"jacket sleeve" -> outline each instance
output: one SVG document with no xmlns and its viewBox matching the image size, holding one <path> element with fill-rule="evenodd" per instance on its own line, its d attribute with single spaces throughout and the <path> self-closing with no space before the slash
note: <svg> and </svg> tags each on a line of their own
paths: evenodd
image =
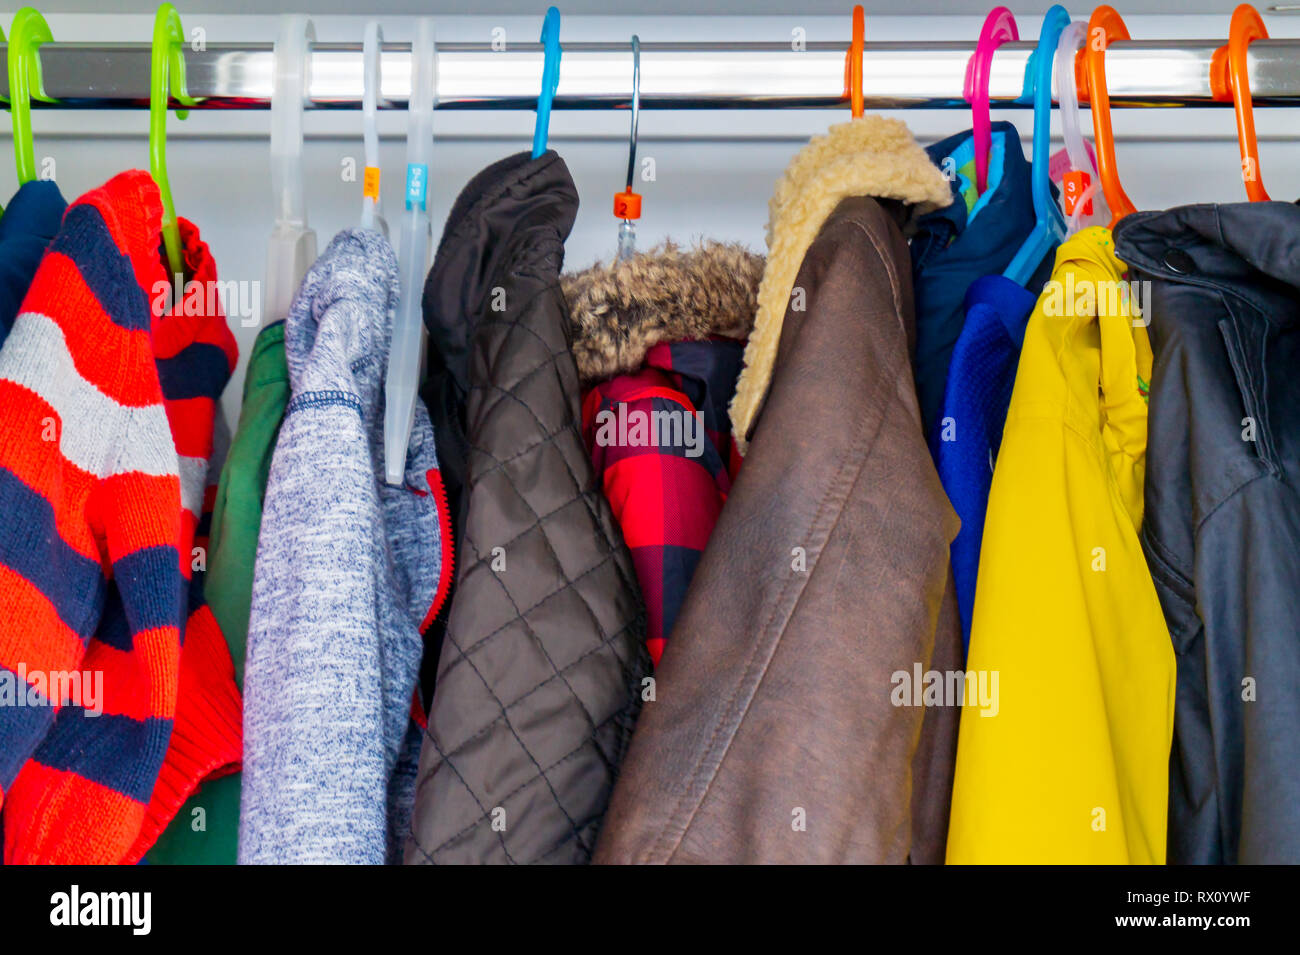
<svg viewBox="0 0 1300 955">
<path fill-rule="evenodd" d="M 94 484 L 94 475 L 81 475 L 62 457 L 59 442 L 41 438 L 55 436 L 61 428 L 57 406 L 63 401 L 54 381 L 40 369 L 68 358 L 39 324 L 54 324 L 50 318 L 20 315 L 0 358 L 0 398 L 7 412 L 0 423 L 0 619 L 0 804 L 9 816 L 14 812 L 12 788 L 20 771 L 50 729 L 57 711 L 48 704 L 48 674 L 72 672 L 80 665 L 90 635 L 103 609 L 105 588 L 99 544 L 85 519 L 77 520 L 75 501 L 61 491 L 71 483 Z"/>
<path fill-rule="evenodd" d="M 365 692 L 364 675 L 380 671 L 372 564 L 382 553 L 368 535 L 378 503 L 368 458 L 335 451 L 368 447 L 354 397 L 343 392 L 301 392 L 290 401 L 271 465 L 258 544 L 245 667 L 244 766 L 240 818 L 239 859 L 241 864 L 334 862 L 339 844 L 359 840 L 382 850 L 386 836 L 383 792 L 373 799 L 373 787 L 383 785 L 384 769 L 379 747 L 349 745 L 359 736 L 379 741 L 381 728 L 377 694 Z M 358 813 L 358 801 L 373 811 Z"/>
<path fill-rule="evenodd" d="M 671 386 L 666 376 L 646 371 L 636 383 L 621 378 L 596 387 L 584 405 L 584 435 L 605 494 L 629 548 L 647 612 L 646 645 L 657 667 L 698 562 L 716 523 L 725 498 L 710 469 L 724 466 L 686 395 Z M 661 422 L 682 421 L 681 431 L 667 433 L 682 440 L 657 443 Z M 660 384 L 643 381 L 651 373 Z"/>
<path fill-rule="evenodd" d="M 1180 656 L 1196 655 L 1209 679 L 1194 690 L 1207 701 L 1203 711 L 1179 709 L 1177 718 L 1182 747 L 1180 769 L 1209 779 L 1191 806 L 1179 801 L 1179 842 L 1195 834 L 1196 808 L 1217 809 L 1206 823 L 1203 843 L 1180 855 L 1180 860 L 1237 862 L 1243 864 L 1295 864 L 1300 861 L 1300 776 L 1295 773 L 1300 747 L 1300 640 L 1296 640 L 1296 623 L 1300 618 L 1300 510 L 1294 485 L 1267 474 L 1241 490 L 1202 526 L 1195 569 L 1197 606 L 1204 623 L 1203 633 L 1192 635 L 1192 645 L 1179 645 Z M 1190 725 L 1203 715 L 1209 718 L 1194 734 Z"/>
<path fill-rule="evenodd" d="M 242 705 L 229 648 L 211 609 L 202 602 L 191 611 L 186 621 L 178 668 L 175 715 L 169 744 L 160 769 L 139 834 L 123 862 L 134 865 L 150 850 L 174 819 L 188 830 L 193 820 L 182 810 L 205 782 L 239 770 L 242 747 Z M 231 844 L 237 823 L 232 819 L 228 821 Z M 209 828 L 221 821 L 206 817 Z"/>
<path fill-rule="evenodd" d="M 183 477 L 182 494 L 182 574 L 189 578 L 183 609 L 185 616 L 172 732 L 139 835 L 124 861 L 130 865 L 140 860 L 179 813 L 185 816 L 178 827 L 198 840 L 206 839 L 206 830 L 194 832 L 192 808 L 185 803 L 207 780 L 232 773 L 239 767 L 242 745 L 242 706 L 230 650 L 220 624 L 206 600 L 206 569 L 212 564 L 209 535 L 217 493 L 217 477 L 229 443 L 229 431 L 218 399 L 226 379 L 215 376 L 203 393 L 184 398 L 180 409 L 173 401 L 168 415 Z M 165 327 L 180 330 L 177 319 L 199 318 L 198 330 L 186 330 L 180 350 L 154 336 L 156 363 L 167 361 L 165 374 L 170 375 L 177 359 L 190 370 L 200 365 L 202 355 L 231 369 L 237 361 L 238 349 L 220 308 L 209 309 L 202 293 L 202 283 L 195 282 L 183 303 L 176 306 L 165 320 Z M 237 817 L 205 818 L 204 822 L 215 834 L 223 829 L 232 852 L 237 831 Z M 198 236 L 187 228 L 184 232 L 192 242 Z"/>
</svg>

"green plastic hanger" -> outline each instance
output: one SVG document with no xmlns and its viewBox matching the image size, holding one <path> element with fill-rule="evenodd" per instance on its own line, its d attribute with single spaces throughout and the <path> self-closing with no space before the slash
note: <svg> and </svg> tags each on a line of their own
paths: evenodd
<svg viewBox="0 0 1300 955">
<path fill-rule="evenodd" d="M 170 98 L 174 97 L 182 106 L 195 106 L 199 101 L 189 96 L 186 90 L 183 29 L 179 15 L 172 3 L 162 3 L 156 12 L 151 51 L 150 117 L 149 137 L 151 174 L 158 187 L 163 207 L 162 231 L 170 272 L 175 276 L 183 274 L 182 244 L 166 169 L 166 122 Z M 186 109 L 177 109 L 178 118 L 184 120 L 188 114 Z"/>
<path fill-rule="evenodd" d="M 9 105 L 9 101 L 6 97 L 0 96 L 0 104 L 3 104 L 7 108 Z M 7 42 L 2 28 L 0 28 L 0 42 Z M 3 216 L 3 207 L 0 205 L 0 216 Z"/>
<path fill-rule="evenodd" d="M 24 7 L 14 15 L 8 47 L 8 72 L 10 92 L 10 106 L 17 177 L 20 186 L 37 178 L 31 125 L 30 102 L 32 98 L 53 103 L 55 98 L 45 95 L 38 49 L 40 44 L 53 41 L 52 34 L 42 15 L 34 8 Z"/>
</svg>

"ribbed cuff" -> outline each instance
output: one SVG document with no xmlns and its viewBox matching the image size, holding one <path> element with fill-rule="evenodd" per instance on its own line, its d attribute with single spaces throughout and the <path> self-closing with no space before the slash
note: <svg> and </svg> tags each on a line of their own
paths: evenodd
<svg viewBox="0 0 1300 955">
<path fill-rule="evenodd" d="M 234 669 L 228 647 L 208 605 L 204 604 L 189 617 L 180 664 L 180 686 L 171 740 L 137 840 L 123 862 L 133 864 L 143 857 L 201 783 L 239 770 L 242 757 L 242 700 L 234 679 Z"/>
</svg>

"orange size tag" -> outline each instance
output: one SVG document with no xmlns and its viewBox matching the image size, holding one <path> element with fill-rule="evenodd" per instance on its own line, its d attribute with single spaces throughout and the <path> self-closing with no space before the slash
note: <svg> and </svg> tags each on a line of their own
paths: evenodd
<svg viewBox="0 0 1300 955">
<path fill-rule="evenodd" d="M 378 200 L 379 196 L 380 167 L 365 166 L 363 177 L 363 195 L 367 198 Z"/>
<path fill-rule="evenodd" d="M 1090 176 L 1085 171 L 1072 169 L 1065 173 L 1062 179 L 1064 212 L 1068 216 L 1073 215 L 1077 204 L 1080 197 L 1090 184 Z M 1093 211 L 1093 199 L 1089 198 L 1084 205 L 1083 213 L 1090 216 Z"/>
<path fill-rule="evenodd" d="M 630 220 L 640 218 L 642 201 L 640 195 L 629 190 L 615 194 L 614 201 L 614 213 L 617 218 Z"/>
</svg>

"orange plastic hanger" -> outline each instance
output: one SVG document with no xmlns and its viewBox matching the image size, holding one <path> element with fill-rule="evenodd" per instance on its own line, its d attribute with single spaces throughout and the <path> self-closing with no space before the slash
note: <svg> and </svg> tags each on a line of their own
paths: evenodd
<svg viewBox="0 0 1300 955">
<path fill-rule="evenodd" d="M 1216 50 L 1212 60 L 1210 75 L 1212 95 L 1216 101 L 1233 101 L 1242 163 L 1242 177 L 1250 201 L 1269 201 L 1269 196 L 1262 183 L 1259 167 L 1259 158 L 1247 64 L 1247 47 L 1253 39 L 1268 39 L 1268 33 L 1258 12 L 1249 4 L 1241 4 L 1235 9 L 1231 18 L 1228 44 Z"/>
<path fill-rule="evenodd" d="M 863 78 L 863 64 L 865 31 L 864 20 L 864 8 L 857 4 L 853 9 L 852 41 L 845 57 L 845 89 L 844 96 L 850 100 L 852 118 L 858 118 L 864 115 Z"/>
<path fill-rule="evenodd" d="M 1136 209 L 1121 185 L 1117 171 L 1104 62 L 1105 50 L 1112 41 L 1131 39 L 1119 12 L 1107 5 L 1096 7 L 1089 20 L 1083 59 L 1085 70 L 1080 75 L 1078 59 L 1076 62 L 1076 80 L 1080 91 L 1086 90 L 1092 116 L 1099 177 L 1108 206 L 1112 211 L 1111 228 L 1126 215 L 1133 213 Z"/>
</svg>

